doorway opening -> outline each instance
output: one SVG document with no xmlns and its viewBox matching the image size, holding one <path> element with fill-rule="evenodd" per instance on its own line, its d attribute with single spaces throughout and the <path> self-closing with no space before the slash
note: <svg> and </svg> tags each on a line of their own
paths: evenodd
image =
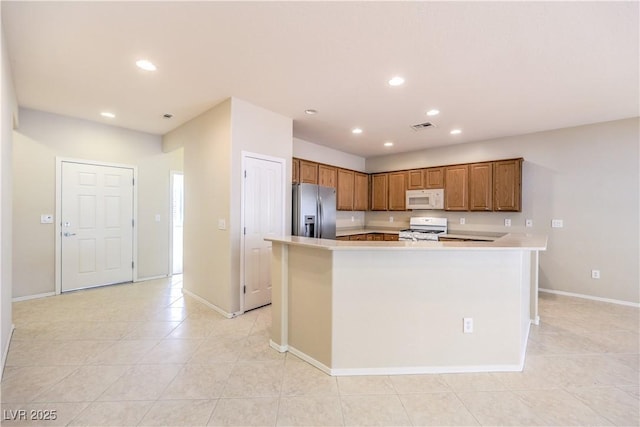
<svg viewBox="0 0 640 427">
<path fill-rule="evenodd" d="M 183 273 L 183 231 L 184 209 L 184 176 L 182 172 L 171 171 L 171 206 L 172 210 L 171 219 L 171 275 L 179 275 Z"/>
</svg>

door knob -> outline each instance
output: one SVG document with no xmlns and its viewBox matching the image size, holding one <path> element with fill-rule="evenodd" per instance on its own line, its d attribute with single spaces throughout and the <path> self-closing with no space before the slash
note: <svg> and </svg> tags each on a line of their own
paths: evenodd
<svg viewBox="0 0 640 427">
<path fill-rule="evenodd" d="M 77 234 L 75 233 L 64 232 L 63 235 L 66 237 L 74 236 Z"/>
</svg>

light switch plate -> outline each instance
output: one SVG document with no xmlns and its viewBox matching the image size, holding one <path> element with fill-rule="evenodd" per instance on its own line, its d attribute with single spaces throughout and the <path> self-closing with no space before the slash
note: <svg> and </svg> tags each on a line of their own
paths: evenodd
<svg viewBox="0 0 640 427">
<path fill-rule="evenodd" d="M 221 230 L 225 230 L 226 228 L 226 223 L 225 219 L 218 219 L 218 229 Z"/>
<path fill-rule="evenodd" d="M 53 215 L 49 214 L 42 214 L 41 217 L 41 223 L 44 224 L 52 224 L 53 222 Z"/>
<path fill-rule="evenodd" d="M 459 220 L 459 224 L 462 225 L 464 225 L 466 223 L 466 219 L 463 217 L 462 216 Z"/>
<path fill-rule="evenodd" d="M 511 227 L 511 219 L 508 219 L 508 218 L 504 220 L 504 226 L 507 227 Z"/>
<path fill-rule="evenodd" d="M 552 225 L 551 223 L 552 228 L 563 228 L 563 220 L 561 219 L 552 219 Z"/>
</svg>

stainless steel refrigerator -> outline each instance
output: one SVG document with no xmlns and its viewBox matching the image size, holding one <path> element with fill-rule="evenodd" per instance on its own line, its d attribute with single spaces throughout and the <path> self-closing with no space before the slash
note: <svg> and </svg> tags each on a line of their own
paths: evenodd
<svg viewBox="0 0 640 427">
<path fill-rule="evenodd" d="M 312 184 L 303 184 L 293 184 L 292 211 L 292 235 L 330 239 L 335 239 L 336 235 L 336 189 Z"/>
</svg>

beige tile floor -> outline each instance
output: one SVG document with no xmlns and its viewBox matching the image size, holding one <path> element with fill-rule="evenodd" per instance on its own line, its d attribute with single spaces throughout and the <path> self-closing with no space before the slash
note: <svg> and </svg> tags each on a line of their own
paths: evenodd
<svg viewBox="0 0 640 427">
<path fill-rule="evenodd" d="M 157 426 L 244 425 L 274 426 L 323 425 L 331 426 L 402 425 L 562 425 L 639 426 L 639 309 L 542 293 L 540 302 L 541 326 L 532 326 L 525 370 L 521 373 L 497 373 L 343 377 L 330 377 L 293 356 L 269 349 L 270 307 L 262 308 L 230 320 L 181 293 L 181 277 L 107 287 L 13 304 L 15 329 L 1 386 L 2 425 L 74 426 L 125 425 Z M 33 417 L 50 417 L 55 414 L 55 420 L 29 420 Z"/>
</svg>

